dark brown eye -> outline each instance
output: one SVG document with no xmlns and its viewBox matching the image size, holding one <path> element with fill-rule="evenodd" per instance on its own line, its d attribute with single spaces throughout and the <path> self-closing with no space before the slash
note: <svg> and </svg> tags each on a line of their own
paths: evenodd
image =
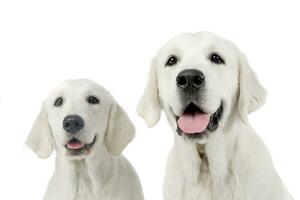
<svg viewBox="0 0 300 200">
<path fill-rule="evenodd" d="M 209 58 L 210 61 L 214 63 L 219 65 L 224 64 L 225 64 L 225 62 L 221 56 L 216 53 L 212 53 Z"/>
<path fill-rule="evenodd" d="M 56 107 L 58 107 L 63 105 L 63 98 L 61 97 L 59 97 L 55 100 L 54 105 Z"/>
<path fill-rule="evenodd" d="M 172 55 L 167 61 L 165 65 L 166 66 L 172 66 L 176 64 L 177 64 L 178 60 L 178 58 L 176 56 Z"/>
<path fill-rule="evenodd" d="M 90 104 L 98 104 L 99 102 L 98 98 L 94 96 L 88 96 L 87 98 L 87 102 Z"/>
</svg>

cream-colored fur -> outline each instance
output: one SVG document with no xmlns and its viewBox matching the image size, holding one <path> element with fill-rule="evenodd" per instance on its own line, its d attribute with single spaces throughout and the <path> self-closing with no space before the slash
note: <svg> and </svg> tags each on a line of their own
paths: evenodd
<svg viewBox="0 0 300 200">
<path fill-rule="evenodd" d="M 147 87 L 137 109 L 140 116 L 145 119 L 149 127 L 153 126 L 159 121 L 161 108 L 165 112 L 174 134 L 174 145 L 169 156 L 167 163 L 164 187 L 164 199 L 169 200 L 286 200 L 291 199 L 280 178 L 274 168 L 270 155 L 264 144 L 251 127 L 247 119 L 248 113 L 255 111 L 263 104 L 266 93 L 248 64 L 246 58 L 234 44 L 211 33 L 203 32 L 194 34 L 182 34 L 172 39 L 160 49 L 152 63 L 149 80 Z M 176 83 L 178 73 L 186 69 L 196 69 L 202 71 L 205 77 L 205 88 L 202 92 L 202 108 L 210 113 L 215 113 L 222 101 L 224 104 L 224 113 L 217 130 L 204 137 L 191 139 L 184 135 L 180 136 L 176 134 L 176 116 L 179 116 L 182 109 Z M 225 65 L 217 65 L 208 59 L 211 52 L 219 52 L 225 60 Z M 179 62 L 174 66 L 164 66 L 170 55 L 177 55 Z"/>
<path fill-rule="evenodd" d="M 144 199 L 139 180 L 133 168 L 127 160 L 121 154 L 122 151 L 133 138 L 135 132 L 134 127 L 124 111 L 104 88 L 89 80 L 72 80 L 66 81 L 57 87 L 48 97 L 43 104 L 42 110 L 37 118 L 26 143 L 40 158 L 48 158 L 54 149 L 56 152 L 56 165 L 54 174 L 48 186 L 48 189 L 44 198 L 46 200 L 140 200 Z M 79 115 L 85 120 L 85 127 L 75 136 L 89 145 L 96 136 L 96 141 L 88 154 L 78 155 L 71 155 L 66 151 L 65 144 L 73 137 L 66 133 L 62 126 L 64 117 L 73 114 Z M 89 95 L 97 96 L 101 102 L 97 105 L 89 105 L 86 100 Z M 54 107 L 54 102 L 57 97 L 63 97 L 64 101 L 63 105 L 59 107 Z"/>
</svg>

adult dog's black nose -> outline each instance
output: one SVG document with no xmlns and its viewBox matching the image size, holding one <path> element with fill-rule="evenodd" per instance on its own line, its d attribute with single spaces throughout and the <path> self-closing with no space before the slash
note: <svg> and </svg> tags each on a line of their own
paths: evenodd
<svg viewBox="0 0 300 200">
<path fill-rule="evenodd" d="M 177 84 L 177 88 L 178 87 L 186 91 L 193 91 L 198 90 L 203 86 L 205 82 L 205 78 L 204 74 L 200 71 L 195 69 L 187 69 L 189 70 L 184 70 L 179 73 L 176 79 Z"/>
<path fill-rule="evenodd" d="M 84 121 L 80 116 L 76 115 L 69 115 L 65 117 L 63 121 L 63 127 L 66 132 L 71 133 L 76 133 L 81 130 L 84 126 Z"/>
</svg>

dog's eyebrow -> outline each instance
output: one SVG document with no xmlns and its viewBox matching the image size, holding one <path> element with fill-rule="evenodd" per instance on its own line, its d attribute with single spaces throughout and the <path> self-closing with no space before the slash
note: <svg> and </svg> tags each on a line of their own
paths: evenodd
<svg viewBox="0 0 300 200">
<path fill-rule="evenodd" d="M 212 44 L 209 45 L 208 44 L 205 48 L 205 52 L 208 53 L 209 53 L 218 52 L 216 53 L 220 52 L 217 46 L 216 46 Z"/>
<path fill-rule="evenodd" d="M 97 92 L 89 90 L 85 93 L 86 98 L 87 97 L 90 96 L 94 96 L 98 98 L 99 97 L 101 96 L 97 93 Z"/>
<path fill-rule="evenodd" d="M 181 52 L 182 52 L 178 46 L 174 45 L 172 45 L 166 52 L 166 53 L 168 56 L 173 55 L 179 56 L 180 57 Z"/>
</svg>

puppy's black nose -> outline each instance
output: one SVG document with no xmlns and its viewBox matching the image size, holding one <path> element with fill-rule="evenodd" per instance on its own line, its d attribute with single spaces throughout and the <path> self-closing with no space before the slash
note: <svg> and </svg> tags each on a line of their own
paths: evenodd
<svg viewBox="0 0 300 200">
<path fill-rule="evenodd" d="M 84 126 L 84 121 L 80 116 L 76 115 L 69 115 L 65 117 L 63 121 L 63 127 L 66 132 L 71 133 L 76 133 L 81 130 Z"/>
<path fill-rule="evenodd" d="M 193 91 L 198 90 L 202 87 L 203 87 L 205 82 L 205 78 L 204 74 L 200 71 L 195 69 L 187 69 L 189 70 L 184 70 L 179 73 L 176 79 L 177 85 L 177 87 L 186 91 Z"/>
</svg>

